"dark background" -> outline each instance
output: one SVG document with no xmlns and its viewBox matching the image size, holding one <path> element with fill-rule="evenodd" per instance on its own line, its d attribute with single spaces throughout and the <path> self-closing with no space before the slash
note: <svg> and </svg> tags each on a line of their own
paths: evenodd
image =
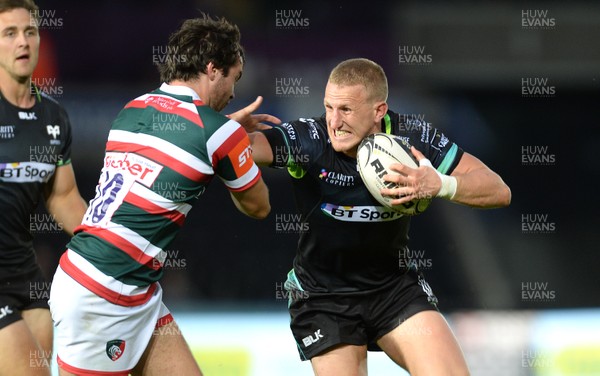
<svg viewBox="0 0 600 376">
<path fill-rule="evenodd" d="M 91 200 L 101 167 L 105 141 L 113 119 L 126 102 L 161 85 L 153 58 L 154 48 L 165 45 L 169 34 L 186 18 L 196 17 L 201 10 L 239 24 L 247 57 L 243 78 L 236 87 L 236 98 L 224 112 L 233 112 L 251 102 L 258 94 L 266 97 L 262 110 L 286 120 L 322 114 L 322 96 L 328 73 L 340 60 L 364 56 L 384 66 L 390 85 L 389 106 L 397 112 L 419 114 L 501 175 L 513 191 L 512 206 L 498 210 L 476 210 L 437 200 L 426 213 L 413 219 L 411 230 L 412 248 L 422 252 L 429 266 L 425 274 L 441 302 L 441 310 L 590 307 L 599 305 L 600 295 L 597 221 L 600 63 L 600 6 L 582 2 L 459 2 L 455 3 L 376 1 L 350 3 L 346 1 L 245 2 L 215 1 L 125 2 L 108 1 L 91 5 L 73 1 L 38 1 L 39 8 L 56 11 L 52 17 L 62 19 L 61 26 L 42 29 L 42 43 L 47 54 L 37 77 L 55 77 L 62 94 L 56 96 L 70 114 L 74 138 L 72 159 L 82 197 Z M 293 260 L 297 235 L 276 231 L 277 216 L 295 213 L 287 174 L 282 171 L 262 170 L 271 193 L 272 213 L 263 221 L 250 220 L 235 210 L 222 183 L 215 181 L 188 216 L 186 226 L 169 250 L 179 266 L 166 269 L 163 284 L 167 304 L 196 307 L 221 306 L 264 306 L 285 309 L 285 301 L 276 297 Z M 52 232 L 37 233 L 36 248 L 49 278 L 69 237 Z M 548 97 L 522 96 L 523 78 L 545 78 L 555 93 Z M 432 60 L 424 65 L 400 64 L 399 46 L 419 46 Z M 526 10 L 542 10 L 555 24 L 547 28 L 523 29 L 522 22 Z M 301 79 L 301 87 L 308 86 L 308 94 L 290 98 L 278 94 L 278 78 Z M 544 283 L 544 292 L 553 292 L 553 299 L 523 300 L 524 283 Z M 522 164 L 524 147 L 541 147 L 554 162 Z M 522 226 L 528 215 L 544 218 L 536 223 L 552 231 L 523 231 Z M 304 27 L 284 28 L 277 26 L 293 17 L 283 11 L 293 10 Z"/>
</svg>

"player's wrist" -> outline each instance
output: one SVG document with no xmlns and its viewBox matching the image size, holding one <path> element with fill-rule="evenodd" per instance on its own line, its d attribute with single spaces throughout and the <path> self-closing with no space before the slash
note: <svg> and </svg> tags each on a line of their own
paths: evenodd
<svg viewBox="0 0 600 376">
<path fill-rule="evenodd" d="M 456 177 L 448 175 L 441 174 L 436 169 L 436 173 L 437 173 L 441 180 L 441 187 L 436 196 L 437 197 L 446 199 L 451 200 L 453 199 L 456 193 L 457 189 L 457 181 Z"/>
<path fill-rule="evenodd" d="M 419 166 L 427 166 L 432 168 L 441 180 L 441 185 L 440 189 L 436 195 L 436 197 L 445 199 L 452 200 L 456 193 L 457 187 L 457 179 L 453 176 L 443 174 L 433 167 L 431 163 L 428 159 L 425 158 L 419 161 Z"/>
</svg>

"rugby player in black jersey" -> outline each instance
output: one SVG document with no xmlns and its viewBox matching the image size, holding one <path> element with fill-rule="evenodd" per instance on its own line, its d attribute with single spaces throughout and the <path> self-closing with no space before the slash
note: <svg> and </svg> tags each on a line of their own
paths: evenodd
<svg viewBox="0 0 600 376">
<path fill-rule="evenodd" d="M 70 124 L 65 110 L 55 101 L 32 86 L 31 76 L 37 64 L 40 40 L 36 19 L 37 6 L 31 0 L 0 0 L 0 284 L 0 375 L 50 375 L 49 364 L 52 352 L 53 330 L 48 304 L 48 285 L 36 260 L 30 230 L 30 218 L 42 197 L 49 213 L 69 235 L 80 222 L 86 209 L 86 204 L 79 194 L 70 160 L 71 138 Z"/>
<path fill-rule="evenodd" d="M 399 263 L 400 255 L 406 255 L 410 218 L 393 212 L 379 204 L 367 191 L 356 168 L 357 147 L 365 136 L 380 131 L 406 138 L 421 166 L 415 169 L 399 164 L 390 168 L 396 172 L 385 178 L 401 184 L 402 188 L 386 189 L 381 193 L 395 198 L 392 204 L 401 204 L 418 197 L 437 197 L 473 207 L 488 208 L 508 206 L 511 199 L 510 189 L 499 176 L 478 159 L 460 148 L 438 129 L 416 119 L 408 119 L 387 109 L 388 88 L 385 73 L 379 65 L 367 59 L 351 59 L 341 63 L 331 72 L 325 91 L 325 115 L 318 118 L 304 118 L 265 129 L 263 125 L 246 123 L 252 142 L 254 160 L 259 164 L 289 169 L 297 206 L 306 231 L 301 232 L 294 263 L 285 285 L 290 297 L 291 328 L 302 360 L 310 360 L 317 375 L 367 375 L 367 350 L 381 350 L 412 375 L 467 375 L 468 368 L 461 350 L 445 319 L 437 309 L 437 299 L 420 272 L 409 262 Z"/>
</svg>

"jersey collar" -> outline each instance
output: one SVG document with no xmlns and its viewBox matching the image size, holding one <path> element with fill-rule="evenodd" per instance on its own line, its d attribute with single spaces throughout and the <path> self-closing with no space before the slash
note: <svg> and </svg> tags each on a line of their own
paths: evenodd
<svg viewBox="0 0 600 376">
<path fill-rule="evenodd" d="M 177 85 L 170 85 L 166 83 L 163 83 L 160 88 L 161 91 L 171 94 L 175 95 L 184 96 L 190 96 L 193 100 L 197 100 L 201 101 L 201 99 L 197 93 L 192 89 L 190 87 Z"/>
<path fill-rule="evenodd" d="M 391 134 L 392 132 L 392 123 L 391 118 L 389 113 L 390 112 L 386 113 L 382 120 L 382 130 L 387 134 Z"/>
</svg>

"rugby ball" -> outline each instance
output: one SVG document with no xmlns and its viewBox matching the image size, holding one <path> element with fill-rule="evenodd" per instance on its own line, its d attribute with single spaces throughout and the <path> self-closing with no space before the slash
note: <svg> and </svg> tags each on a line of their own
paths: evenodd
<svg viewBox="0 0 600 376">
<path fill-rule="evenodd" d="M 372 196 L 380 203 L 385 206 L 405 215 L 417 215 L 425 211 L 431 202 L 431 198 L 421 198 L 399 205 L 391 205 L 392 198 L 383 196 L 380 191 L 384 188 L 396 188 L 400 186 L 396 183 L 384 181 L 383 176 L 396 173 L 388 168 L 392 164 L 399 163 L 414 168 L 419 167 L 418 162 L 410 151 L 410 146 L 405 139 L 383 133 L 376 133 L 370 135 L 363 139 L 359 145 L 357 152 L 357 168 L 364 183 Z"/>
</svg>

